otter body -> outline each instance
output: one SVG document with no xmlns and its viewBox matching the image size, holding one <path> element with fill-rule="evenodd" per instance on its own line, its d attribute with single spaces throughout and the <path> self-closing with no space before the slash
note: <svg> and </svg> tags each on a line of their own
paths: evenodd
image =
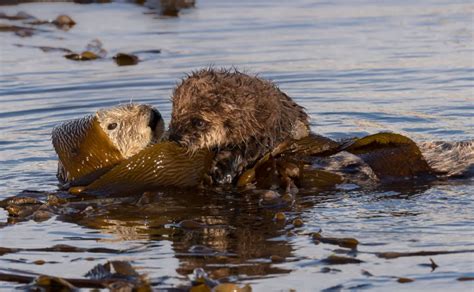
<svg viewBox="0 0 474 292">
<path fill-rule="evenodd" d="M 120 162 L 136 154 L 149 145 L 158 142 L 164 134 L 164 122 L 159 111 L 148 105 L 128 104 L 111 108 L 98 110 L 95 114 L 66 122 L 54 128 L 52 134 L 52 142 L 59 159 L 57 177 L 62 186 L 67 187 L 74 185 L 81 185 L 88 184 Z"/>
<path fill-rule="evenodd" d="M 265 154 L 270 152 L 282 142 L 289 139 L 299 139 L 309 134 L 309 125 L 308 116 L 302 107 L 297 104 L 288 96 L 277 88 L 272 82 L 236 71 L 205 69 L 187 76 L 175 89 L 172 98 L 173 106 L 169 132 L 170 139 L 187 148 L 191 153 L 201 149 L 207 149 L 217 153 L 211 171 L 211 175 L 216 183 L 230 183 L 248 167 L 252 165 Z"/>
</svg>

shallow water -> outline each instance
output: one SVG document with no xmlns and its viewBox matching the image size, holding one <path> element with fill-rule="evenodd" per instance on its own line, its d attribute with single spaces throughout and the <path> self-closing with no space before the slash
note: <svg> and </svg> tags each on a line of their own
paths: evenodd
<svg viewBox="0 0 474 292">
<path fill-rule="evenodd" d="M 97 109 L 131 101 L 149 103 L 158 107 L 168 122 L 170 115 L 169 97 L 174 84 L 187 72 L 206 66 L 232 66 L 271 79 L 311 113 L 313 130 L 329 137 L 340 138 L 389 130 L 407 135 L 417 141 L 474 139 L 474 47 L 473 4 L 468 1 L 425 1 L 417 5 L 409 1 L 279 1 L 240 1 L 232 3 L 217 1 L 199 1 L 196 8 L 183 11 L 179 18 L 161 18 L 141 6 L 125 3 L 83 5 L 68 3 L 39 3 L 0 7 L 0 11 L 14 13 L 22 10 L 43 19 L 52 19 L 64 12 L 78 22 L 70 31 L 62 31 L 50 26 L 30 38 L 21 38 L 11 33 L 0 33 L 0 199 L 13 195 L 24 189 L 55 190 L 56 157 L 50 143 L 50 131 L 55 124 L 93 112 Z M 260 208 L 257 200 L 232 194 L 217 197 L 211 194 L 167 193 L 158 195 L 149 206 L 120 206 L 85 221 L 59 217 L 38 223 L 29 221 L 0 228 L 0 246 L 28 248 L 66 244 L 82 247 L 106 247 L 127 250 L 121 254 L 106 254 L 43 252 L 21 252 L 0 256 L 0 266 L 67 277 L 82 276 L 95 265 L 113 259 L 129 260 L 152 279 L 154 286 L 163 288 L 189 284 L 188 277 L 196 267 L 203 267 L 215 279 L 228 278 L 239 283 L 248 283 L 257 291 L 296 289 L 300 291 L 318 290 L 341 285 L 342 289 L 371 288 L 375 290 L 468 290 L 474 288 L 472 281 L 460 282 L 459 277 L 474 276 L 474 256 L 473 252 L 430 256 L 440 266 L 434 271 L 420 264 L 429 263 L 429 256 L 380 259 L 373 252 L 436 250 L 462 251 L 474 249 L 473 180 L 458 180 L 419 186 L 402 185 L 373 190 L 355 190 L 299 195 L 295 206 L 280 209 L 290 217 L 299 216 L 306 222 L 293 236 L 286 236 L 289 227 L 272 222 L 273 210 Z M 144 60 L 135 66 L 119 67 L 109 59 L 81 63 L 64 59 L 61 53 L 45 53 L 36 48 L 18 47 L 14 44 L 62 47 L 80 51 L 94 38 L 100 39 L 111 58 L 115 53 L 162 49 L 161 54 L 145 53 L 138 56 Z M 320 230 L 327 236 L 354 237 L 361 241 L 356 257 L 365 263 L 330 266 L 341 271 L 321 272 L 324 265 L 320 260 L 334 253 L 338 246 L 314 243 L 306 234 Z M 186 218 L 206 223 L 205 228 L 190 231 L 177 228 L 175 224 Z M 270 263 L 272 254 L 287 258 L 284 263 Z M 413 283 L 399 284 L 396 277 L 414 278 Z M 0 290 L 18 286 L 0 281 Z M 6 212 L 0 210 L 0 222 L 6 222 Z M 48 262 L 43 265 L 32 265 L 38 258 Z M 196 252 L 201 245 L 211 249 L 203 253 Z M 362 274 L 363 269 L 373 273 L 371 277 Z"/>
</svg>

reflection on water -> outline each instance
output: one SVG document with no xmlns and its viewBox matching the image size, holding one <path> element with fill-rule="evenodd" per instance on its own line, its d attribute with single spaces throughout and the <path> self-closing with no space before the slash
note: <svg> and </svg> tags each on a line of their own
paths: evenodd
<svg viewBox="0 0 474 292">
<path fill-rule="evenodd" d="M 62 121 L 94 112 L 98 108 L 134 101 L 154 104 L 169 121 L 171 89 L 184 73 L 209 65 L 237 67 L 273 80 L 286 92 L 305 107 L 311 115 L 313 130 L 333 138 L 352 136 L 389 130 L 407 135 L 418 141 L 472 139 L 474 135 L 472 103 L 474 31 L 472 25 L 473 5 L 468 1 L 451 2 L 427 1 L 422 3 L 361 1 L 315 2 L 302 0 L 295 2 L 240 2 L 199 1 L 195 8 L 183 10 L 178 18 L 163 18 L 149 12 L 147 7 L 126 3 L 80 5 L 69 3 L 35 3 L 0 7 L 0 11 L 10 14 L 23 10 L 41 19 L 52 19 L 65 12 L 78 23 L 67 32 L 50 26 L 29 38 L 20 38 L 12 33 L 0 32 L 0 199 L 26 189 L 54 190 L 56 185 L 56 158 L 49 140 L 52 127 Z M 128 259 L 148 274 L 157 288 L 183 285 L 194 268 L 203 267 L 216 279 L 247 282 L 257 291 L 295 288 L 304 291 L 338 286 L 395 290 L 399 288 L 441 290 L 452 289 L 467 290 L 473 282 L 456 281 L 461 276 L 473 276 L 472 253 L 436 255 L 430 257 L 440 266 L 434 271 L 420 264 L 429 263 L 429 257 L 410 257 L 387 260 L 376 257 L 373 252 L 436 250 L 472 250 L 474 245 L 472 181 L 459 180 L 426 185 L 404 185 L 372 190 L 345 190 L 297 195 L 295 205 L 264 209 L 254 195 L 221 194 L 169 191 L 147 196 L 75 203 L 82 213 L 61 215 L 42 222 L 29 221 L 2 227 L 0 231 L 0 246 L 29 248 L 48 247 L 61 243 L 87 248 L 104 247 L 123 250 L 123 254 L 98 254 L 24 251 L 0 256 L 0 266 L 70 277 L 82 276 L 97 263 L 115 259 Z M 361 242 L 356 253 L 348 253 L 364 263 L 332 266 L 327 270 L 321 260 L 333 254 L 345 255 L 348 251 L 332 244 L 315 244 L 308 234 L 321 230 L 325 236 L 357 238 Z M 107 58 L 92 62 L 74 62 L 63 58 L 60 52 L 45 53 L 29 46 L 55 46 L 80 51 L 94 38 L 100 39 L 108 53 Z M 114 54 L 152 50 L 162 53 L 140 55 L 142 62 L 135 66 L 119 67 L 110 59 Z M 289 221 L 281 224 L 273 220 L 274 213 L 284 211 Z M 304 219 L 303 227 L 293 228 L 291 220 L 297 217 Z M 416 282 L 399 284 L 394 277 L 408 277 Z M 0 289 L 14 287 L 11 283 L 0 282 Z M 37 259 L 47 260 L 45 265 L 31 265 Z M 0 210 L 0 221 L 7 222 L 6 213 Z"/>
</svg>

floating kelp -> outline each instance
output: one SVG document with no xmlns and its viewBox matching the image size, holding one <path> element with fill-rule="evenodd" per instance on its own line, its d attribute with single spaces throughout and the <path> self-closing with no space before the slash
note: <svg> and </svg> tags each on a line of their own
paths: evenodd
<svg viewBox="0 0 474 292">
<path fill-rule="evenodd" d="M 323 263 L 330 265 L 335 265 L 352 264 L 356 264 L 363 263 L 363 261 L 355 258 L 349 257 L 340 256 L 334 255 L 332 255 L 322 260 Z"/>
<path fill-rule="evenodd" d="M 125 251 L 107 248 L 81 248 L 73 246 L 63 244 L 59 244 L 51 247 L 43 248 L 8 248 L 0 247 L 0 255 L 12 253 L 23 252 L 58 252 L 77 253 L 81 253 L 85 252 L 92 253 L 100 253 L 119 254 L 125 252 Z"/>
<path fill-rule="evenodd" d="M 389 133 L 380 133 L 354 140 L 340 149 L 354 154 L 362 158 L 371 168 L 380 179 L 384 180 L 388 180 L 400 178 L 409 178 L 432 177 L 432 170 L 423 157 L 416 143 L 407 137 L 399 134 Z"/>
<path fill-rule="evenodd" d="M 354 249 L 356 248 L 359 243 L 358 239 L 352 238 L 345 238 L 325 237 L 320 234 L 322 233 L 313 233 L 312 236 L 313 240 L 317 243 L 324 243 L 337 245 L 343 247 Z"/>
<path fill-rule="evenodd" d="M 272 152 L 267 154 L 256 163 L 254 167 L 244 172 L 237 182 L 238 187 L 243 188 L 253 183 L 259 189 L 281 189 L 290 194 L 296 193 L 299 188 L 314 191 L 319 191 L 334 188 L 345 181 L 342 175 L 314 168 L 307 164 L 299 150 L 311 156 L 318 156 L 330 155 L 338 151 L 347 151 L 359 156 L 373 168 L 381 179 L 403 179 L 410 175 L 418 177 L 430 170 L 414 142 L 404 136 L 393 134 L 384 133 L 365 137 L 337 147 L 334 141 L 315 135 L 302 139 L 301 144 L 297 141 L 283 143 Z M 184 187 L 196 186 L 206 181 L 205 174 L 209 171 L 202 166 L 210 163 L 207 158 L 211 153 L 201 153 L 194 156 L 185 157 L 186 149 L 180 149 L 177 145 L 165 144 L 147 149 L 141 154 L 125 162 L 106 175 L 103 180 L 92 185 L 73 191 L 105 192 L 109 191 L 134 192 L 150 190 L 157 187 L 168 186 Z M 399 159 L 406 157 L 413 159 L 408 163 L 399 163 Z M 197 176 L 189 176 L 195 169 L 199 170 Z M 148 161 L 154 161 L 159 164 L 158 168 Z M 187 167 L 192 168 L 179 170 L 174 167 Z M 266 204 L 270 201 L 264 199 L 262 203 Z M 203 164 L 198 163 L 208 161 Z M 115 187 L 105 187 L 106 185 Z"/>
<path fill-rule="evenodd" d="M 302 156 L 327 156 L 339 152 L 340 144 L 326 137 L 312 133 L 309 134 L 309 135 L 298 140 L 289 142 L 288 145 L 281 150 L 281 155 L 287 155 L 292 154 Z"/>
<path fill-rule="evenodd" d="M 113 58 L 116 64 L 120 66 L 127 66 L 134 65 L 138 64 L 139 60 L 140 59 L 136 56 L 131 54 L 119 53 L 118 52 Z"/>
<path fill-rule="evenodd" d="M 0 272 L 0 281 L 14 282 L 27 284 L 27 290 L 67 291 L 73 291 L 79 288 L 95 288 L 110 289 L 114 291 L 123 291 L 120 289 L 126 289 L 126 291 L 151 291 L 151 287 L 146 276 L 138 274 L 130 263 L 123 261 L 111 261 L 104 264 L 99 264 L 86 274 L 86 278 L 64 278 L 16 270 L 6 269 Z"/>
<path fill-rule="evenodd" d="M 172 142 L 163 142 L 154 145 L 143 150 L 134 156 L 118 165 L 94 182 L 85 188 L 85 192 L 90 193 L 117 193 L 126 194 L 137 193 L 162 187 L 170 186 L 181 187 L 196 187 L 203 183 L 206 174 L 210 166 L 212 155 L 209 151 L 205 150 L 199 151 L 191 155 L 187 151 L 187 149 L 181 147 L 177 144 Z"/>
<path fill-rule="evenodd" d="M 397 282 L 400 283 L 410 283 L 415 281 L 416 280 L 409 278 L 401 277 L 397 279 Z"/>
<path fill-rule="evenodd" d="M 340 175 L 322 170 L 314 169 L 304 169 L 301 173 L 303 174 L 297 178 L 297 185 L 305 189 L 316 189 L 320 190 L 334 187 L 338 184 L 342 183 L 344 179 Z"/>
<path fill-rule="evenodd" d="M 180 10 L 195 7 L 195 0 L 162 0 L 158 1 L 140 0 L 135 0 L 135 3 L 146 6 L 151 9 L 158 11 L 158 15 L 159 14 L 166 17 L 178 17 Z"/>
<path fill-rule="evenodd" d="M 132 52 L 131 54 L 136 54 L 134 55 L 143 54 L 160 54 L 161 52 L 161 50 L 159 49 L 151 49 L 149 50 L 141 50 Z"/>
<path fill-rule="evenodd" d="M 101 41 L 97 39 L 95 39 L 88 43 L 85 50 L 81 53 L 71 53 L 64 56 L 65 58 L 76 61 L 87 61 L 105 58 L 107 54 L 107 52 L 103 47 L 103 45 Z"/>
<path fill-rule="evenodd" d="M 54 20 L 42 20 L 35 17 L 25 12 L 21 11 L 14 15 L 8 15 L 0 11 L 0 19 L 4 19 L 13 21 L 22 20 L 25 24 L 32 25 L 39 25 L 50 24 L 54 25 L 58 28 L 65 30 L 68 30 L 73 27 L 76 23 L 70 16 L 66 15 L 61 15 L 57 16 Z"/>
<path fill-rule="evenodd" d="M 297 227 L 298 228 L 303 226 L 304 224 L 303 220 L 299 218 L 295 218 L 297 219 L 294 219 L 292 223 L 294 227 Z"/>
<path fill-rule="evenodd" d="M 14 15 L 8 15 L 3 12 L 0 12 L 0 19 L 13 20 L 24 20 L 35 19 L 37 18 L 23 11 L 19 11 Z"/>
<path fill-rule="evenodd" d="M 55 52 L 61 52 L 65 53 L 64 58 L 76 61 L 91 61 L 106 58 L 107 52 L 103 47 L 102 43 L 98 40 L 94 40 L 86 46 L 86 50 L 80 53 L 77 53 L 68 48 L 49 46 L 39 46 L 19 44 L 13 44 L 18 47 L 33 48 L 39 49 L 46 53 Z M 131 53 L 118 53 L 114 56 L 112 58 L 118 66 L 126 66 L 135 65 L 143 60 L 136 55 L 143 54 L 158 54 L 162 51 L 158 49 L 156 50 L 148 50 L 138 51 Z M 9 31 L 14 32 L 21 36 L 31 36 L 37 30 L 33 28 L 16 26 L 4 25 L 0 24 L 0 31 Z"/>
<path fill-rule="evenodd" d="M 321 177 L 322 173 L 316 173 L 320 170 L 305 169 L 305 165 L 310 163 L 308 157 L 313 156 L 328 156 L 338 151 L 340 145 L 330 139 L 311 133 L 310 135 L 301 139 L 286 141 L 277 146 L 274 150 L 261 158 L 252 168 L 245 171 L 238 179 L 237 186 L 242 187 L 251 183 L 255 182 L 257 187 L 266 189 L 280 187 L 289 192 L 295 183 L 307 188 L 325 188 L 328 186 L 334 186 L 342 181 L 338 175 Z"/>
<path fill-rule="evenodd" d="M 429 256 L 438 255 L 449 254 L 466 253 L 470 253 L 474 252 L 474 250 L 470 249 L 472 250 L 468 250 L 446 251 L 428 251 L 406 252 L 386 252 L 376 253 L 376 254 L 379 258 L 392 259 L 403 257 L 424 256 Z"/>
<path fill-rule="evenodd" d="M 39 49 L 42 51 L 47 53 L 52 52 L 72 53 L 73 53 L 70 49 L 59 47 L 40 46 L 27 45 L 19 44 L 13 44 L 18 47 L 32 48 Z"/>
<path fill-rule="evenodd" d="M 14 32 L 17 36 L 24 37 L 29 37 L 33 35 L 37 30 L 29 27 L 16 26 L 14 25 L 0 24 L 0 32 Z"/>
<path fill-rule="evenodd" d="M 200 229 L 205 228 L 205 225 L 201 223 L 194 220 L 183 220 L 177 224 L 178 227 L 186 229 Z"/>
<path fill-rule="evenodd" d="M 89 271 L 85 276 L 93 280 L 97 280 L 109 282 L 107 286 L 112 289 L 129 289 L 135 291 L 151 291 L 151 287 L 149 281 L 145 275 L 140 275 L 133 267 L 129 262 L 125 261 L 110 261 L 105 264 L 99 264 Z"/>
<path fill-rule="evenodd" d="M 277 212 L 274 216 L 274 220 L 278 221 L 279 222 L 285 222 L 286 220 L 286 215 L 282 212 Z"/>
<path fill-rule="evenodd" d="M 93 52 L 89 51 L 84 51 L 84 52 L 77 54 L 79 53 L 73 53 L 65 55 L 64 57 L 71 60 L 78 61 L 86 61 L 95 60 L 101 58 L 101 57 L 97 55 Z"/>
<path fill-rule="evenodd" d="M 27 24 L 33 25 L 37 25 L 52 24 L 56 26 L 58 28 L 66 31 L 73 27 L 76 23 L 70 16 L 66 15 L 59 15 L 53 20 L 42 20 L 36 19 L 33 21 L 28 22 Z"/>
<path fill-rule="evenodd" d="M 278 255 L 273 255 L 270 257 L 270 261 L 273 263 L 281 263 L 285 261 L 285 258 Z"/>
<path fill-rule="evenodd" d="M 236 284 L 232 283 L 221 283 L 218 281 L 211 279 L 207 273 L 201 268 L 196 268 L 193 272 L 192 287 L 188 290 L 191 292 L 208 292 L 212 291 L 217 292 L 251 292 L 252 290 L 250 286 L 248 285 L 241 287 Z"/>
</svg>

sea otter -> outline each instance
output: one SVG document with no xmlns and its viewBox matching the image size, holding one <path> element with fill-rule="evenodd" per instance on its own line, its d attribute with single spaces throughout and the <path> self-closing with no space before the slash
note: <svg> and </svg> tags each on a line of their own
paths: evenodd
<svg viewBox="0 0 474 292">
<path fill-rule="evenodd" d="M 54 128 L 52 132 L 52 141 L 59 158 L 57 176 L 60 183 L 65 187 L 88 184 L 120 162 L 136 154 L 149 145 L 158 142 L 164 134 L 164 122 L 159 111 L 149 105 L 128 104 L 110 108 L 102 109 L 91 115 L 66 122 Z"/>
<path fill-rule="evenodd" d="M 309 127 L 308 116 L 303 108 L 297 104 L 287 95 L 280 90 L 274 83 L 255 76 L 250 76 L 236 70 L 216 69 L 204 69 L 190 74 L 175 88 L 172 98 L 172 115 L 169 130 L 169 139 L 176 142 L 185 147 L 191 152 L 201 149 L 209 149 L 217 154 L 210 174 L 217 184 L 233 182 L 247 167 L 251 166 L 265 154 L 271 151 L 286 139 L 299 139 L 309 134 Z"/>
<path fill-rule="evenodd" d="M 338 146 L 335 141 L 310 133 L 308 117 L 303 108 L 296 103 L 273 83 L 255 76 L 250 76 L 236 70 L 216 69 L 199 70 L 189 75 L 181 81 L 174 90 L 172 97 L 173 108 L 169 131 L 170 140 L 175 141 L 192 152 L 203 148 L 216 153 L 210 174 L 216 184 L 236 183 L 241 174 L 250 169 L 266 154 L 273 152 L 289 141 L 293 141 L 313 135 L 318 143 L 316 147 L 317 156 L 323 154 L 328 157 L 335 153 L 352 151 L 364 162 L 368 163 L 368 178 L 375 176 L 382 180 L 409 178 L 452 176 L 469 176 L 472 171 L 473 159 L 473 141 L 457 142 L 423 143 L 418 145 L 408 138 L 397 134 L 382 133 L 359 139 L 355 146 Z M 352 171 L 353 163 L 348 163 L 344 157 L 341 164 L 332 159 L 326 159 L 325 164 L 330 163 L 333 169 Z M 332 150 L 321 152 L 320 145 Z"/>
</svg>

